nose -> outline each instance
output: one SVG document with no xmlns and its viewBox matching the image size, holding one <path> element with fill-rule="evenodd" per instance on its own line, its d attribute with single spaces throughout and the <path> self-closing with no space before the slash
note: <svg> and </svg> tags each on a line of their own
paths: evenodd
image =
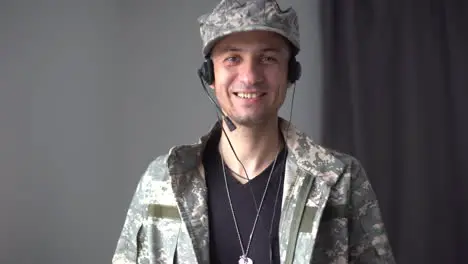
<svg viewBox="0 0 468 264">
<path fill-rule="evenodd" d="M 240 68 L 239 76 L 240 80 L 241 81 L 247 85 L 254 85 L 262 82 L 264 77 L 263 74 L 263 69 L 261 63 L 256 60 L 255 58 L 251 58 L 247 59 L 244 59 L 244 60 Z"/>
</svg>

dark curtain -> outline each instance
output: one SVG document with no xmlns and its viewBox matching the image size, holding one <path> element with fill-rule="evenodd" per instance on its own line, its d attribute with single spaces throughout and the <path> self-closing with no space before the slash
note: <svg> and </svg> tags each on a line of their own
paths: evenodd
<svg viewBox="0 0 468 264">
<path fill-rule="evenodd" d="M 468 1 L 354 0 L 321 0 L 321 9 L 324 61 L 323 133 L 322 143 L 328 147 L 352 154 L 363 163 L 379 200 L 392 247 L 398 263 L 468 263 Z"/>
</svg>

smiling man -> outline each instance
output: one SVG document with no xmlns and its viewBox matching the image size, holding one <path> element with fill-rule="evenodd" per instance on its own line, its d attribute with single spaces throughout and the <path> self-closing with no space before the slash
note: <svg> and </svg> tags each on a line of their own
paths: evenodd
<svg viewBox="0 0 468 264">
<path fill-rule="evenodd" d="M 277 115 L 288 91 L 301 76 L 301 67 L 295 58 L 300 50 L 299 31 L 296 13 L 293 9 L 281 10 L 275 1 L 233 1 L 223 0 L 209 13 L 199 18 L 205 60 L 198 72 L 203 85 L 207 84 L 213 91 L 220 117 L 211 130 L 195 144 L 175 146 L 165 155 L 155 159 L 140 180 L 130 205 L 113 259 L 113 264 L 148 263 L 241 263 L 245 264 L 254 263 L 365 263 L 382 264 L 395 263 L 382 220 L 377 200 L 363 168 L 355 158 L 320 146 L 286 120 Z"/>
</svg>

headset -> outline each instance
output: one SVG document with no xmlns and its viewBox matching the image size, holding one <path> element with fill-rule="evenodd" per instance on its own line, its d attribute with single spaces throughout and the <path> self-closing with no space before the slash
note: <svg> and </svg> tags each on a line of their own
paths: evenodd
<svg viewBox="0 0 468 264">
<path fill-rule="evenodd" d="M 217 109 L 219 114 L 222 115 L 230 131 L 234 131 L 237 127 L 228 116 L 224 114 L 221 108 L 215 101 L 210 94 L 205 84 L 212 85 L 215 79 L 213 62 L 209 55 L 205 56 L 205 60 L 201 66 L 197 71 L 199 77 L 204 90 L 210 100 L 214 105 Z M 297 80 L 301 77 L 302 71 L 301 65 L 296 59 L 293 55 L 288 62 L 288 73 L 287 78 L 290 84 L 295 84 Z M 292 106 L 291 108 L 291 115 L 292 113 Z M 293 97 L 294 99 L 294 92 Z"/>
<path fill-rule="evenodd" d="M 213 84 L 215 79 L 214 72 L 214 68 L 212 59 L 208 56 L 207 56 L 198 71 L 198 75 L 209 85 Z M 294 84 L 301 76 L 302 69 L 301 68 L 301 64 L 296 60 L 295 56 L 292 56 L 288 63 L 288 77 L 287 75 L 288 81 L 292 84 Z"/>
</svg>

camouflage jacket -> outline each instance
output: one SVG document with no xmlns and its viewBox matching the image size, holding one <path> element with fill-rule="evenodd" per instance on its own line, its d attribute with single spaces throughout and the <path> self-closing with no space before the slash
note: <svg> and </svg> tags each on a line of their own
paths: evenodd
<svg viewBox="0 0 468 264">
<path fill-rule="evenodd" d="M 364 170 L 358 161 L 353 157 L 326 149 L 318 145 L 283 119 L 280 119 L 282 132 L 288 148 L 279 232 L 281 263 L 334 263 L 339 264 L 354 263 L 390 264 L 395 263 L 381 216 L 378 202 Z M 211 133 L 207 133 L 195 144 L 172 147 L 169 153 L 154 160 L 140 179 L 128 210 L 112 261 L 113 264 L 131 264 L 176 263 L 180 264 L 209 263 L 209 233 L 207 199 L 207 191 L 204 179 L 204 169 L 201 162 L 204 147 Z"/>
</svg>

